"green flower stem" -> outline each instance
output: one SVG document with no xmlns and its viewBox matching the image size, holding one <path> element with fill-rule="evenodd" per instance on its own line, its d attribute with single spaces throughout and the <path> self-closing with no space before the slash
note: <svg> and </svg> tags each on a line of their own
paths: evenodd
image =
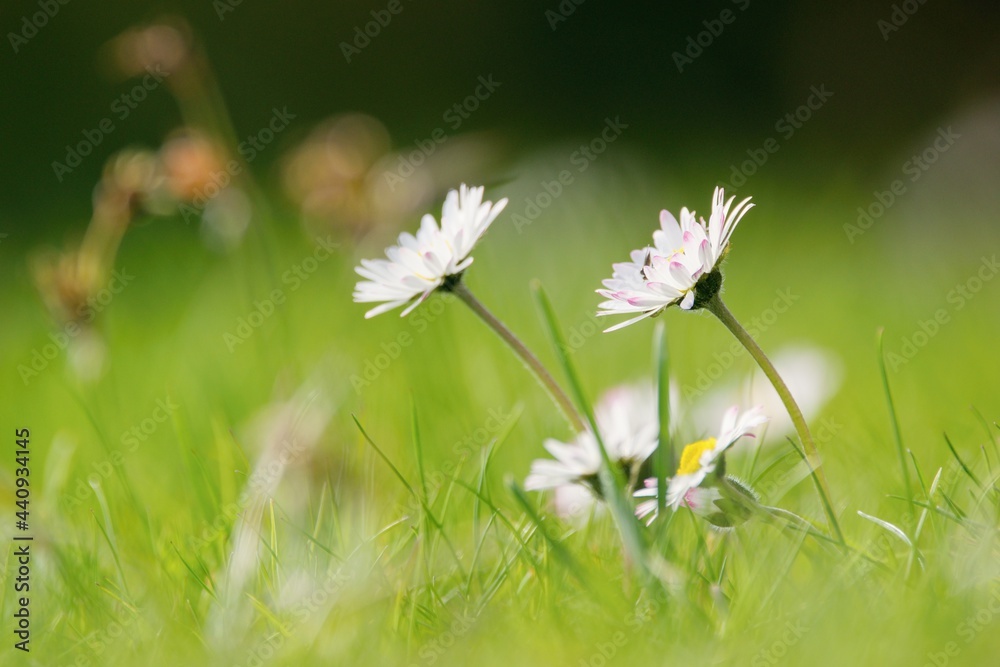
<svg viewBox="0 0 1000 667">
<path fill-rule="evenodd" d="M 765 374 L 780 397 L 792 421 L 803 446 L 807 461 L 813 472 L 813 477 L 830 523 L 840 542 L 845 541 L 831 503 L 828 486 L 822 469 L 818 452 L 802 413 L 788 388 L 769 359 L 750 334 L 738 321 L 723 303 L 720 295 L 716 294 L 702 306 L 719 319 L 748 351 Z"/>
<path fill-rule="evenodd" d="M 666 506 L 667 478 L 676 470 L 677 462 L 670 433 L 669 358 L 665 325 L 662 320 L 657 323 L 654 335 L 654 356 L 656 360 L 658 425 L 659 431 L 658 446 L 654 455 L 654 470 L 657 481 L 657 507 L 661 512 Z"/>
<path fill-rule="evenodd" d="M 818 530 L 810 522 L 794 513 L 784 509 L 761 504 L 757 499 L 734 485 L 730 478 L 723 476 L 718 481 L 720 489 L 724 497 L 738 505 L 747 513 L 748 517 L 756 515 L 767 521 L 779 520 L 799 531 L 807 534 L 824 543 L 843 544 L 836 539 Z"/>
<path fill-rule="evenodd" d="M 534 354 L 498 319 L 473 295 L 463 281 L 459 280 L 448 286 L 448 290 L 455 295 L 464 303 L 490 328 L 504 341 L 532 372 L 561 410 L 575 431 L 582 432 L 586 430 L 583 420 L 571 401 Z"/>
</svg>

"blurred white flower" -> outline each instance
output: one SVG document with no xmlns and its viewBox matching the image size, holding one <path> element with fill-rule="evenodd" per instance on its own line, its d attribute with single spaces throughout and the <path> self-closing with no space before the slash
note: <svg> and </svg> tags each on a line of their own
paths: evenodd
<svg viewBox="0 0 1000 667">
<path fill-rule="evenodd" d="M 774 365 L 795 397 L 806 420 L 810 422 L 817 417 L 829 400 L 834 397 L 842 384 L 843 376 L 842 363 L 836 354 L 826 349 L 806 344 L 799 344 L 782 348 L 772 357 Z M 729 381 L 709 390 L 692 406 L 693 420 L 697 423 L 705 423 L 728 406 L 738 403 L 763 405 L 764 414 L 775 415 L 767 424 L 769 441 L 778 442 L 794 431 L 794 427 L 777 393 L 767 378 L 758 370 L 740 381 Z M 686 386 L 685 395 L 689 393 Z"/>
<path fill-rule="evenodd" d="M 594 514 L 602 511 L 602 506 L 598 504 L 594 493 L 586 486 L 579 484 L 567 484 L 553 488 L 553 507 L 556 515 L 578 526 L 583 526 L 591 519 Z"/>
<path fill-rule="evenodd" d="M 267 508 L 279 490 L 279 485 L 294 466 L 307 466 L 336 410 L 336 399 L 327 388 L 321 374 L 318 372 L 299 387 L 289 399 L 273 401 L 261 409 L 250 421 L 243 433 L 256 457 L 256 462 L 236 502 L 238 510 L 229 535 L 228 560 L 216 579 L 225 593 L 220 600 L 221 604 L 213 608 L 206 622 L 210 638 L 224 644 L 249 627 L 252 616 L 246 597 L 247 587 L 260 572 L 261 533 Z M 289 496 L 278 503 L 286 513 L 293 507 L 304 505 L 308 497 L 308 486 L 303 480 L 291 480 Z"/>
<path fill-rule="evenodd" d="M 713 284 L 698 281 L 708 280 L 727 251 L 730 237 L 740 220 L 753 206 L 748 197 L 732 208 L 734 197 L 725 200 L 722 187 L 714 190 L 712 212 L 708 221 L 696 219 L 694 212 L 682 207 L 680 222 L 666 209 L 660 213 L 661 228 L 653 234 L 654 246 L 633 251 L 628 262 L 614 264 L 613 278 L 604 281 L 605 288 L 596 291 L 608 300 L 599 305 L 599 316 L 640 313 L 640 315 L 605 330 L 610 332 L 657 314 L 676 302 L 685 311 L 697 306 L 696 298 L 703 287 L 703 299 L 713 296 L 721 283 L 721 277 Z"/>
<path fill-rule="evenodd" d="M 715 472 L 724 453 L 743 436 L 753 437 L 752 430 L 767 421 L 762 408 L 757 406 L 741 414 L 738 406 L 732 406 L 724 415 L 718 437 L 704 439 L 687 445 L 682 451 L 677 472 L 669 482 L 666 503 L 675 510 L 683 504 L 693 510 L 706 511 L 717 498 L 707 492 L 712 485 L 702 486 L 708 477 Z M 636 492 L 636 497 L 656 497 L 656 479 L 646 481 L 646 487 Z M 637 514 L 641 517 L 655 511 L 655 501 L 639 503 Z"/>
<path fill-rule="evenodd" d="M 440 227 L 432 214 L 424 215 L 416 237 L 406 231 L 399 236 L 398 245 L 387 248 L 385 252 L 388 259 L 362 260 L 361 265 L 354 270 L 367 280 L 358 282 L 353 297 L 355 302 L 385 302 L 365 313 L 365 317 L 369 318 L 408 303 L 401 316 L 405 316 L 451 277 L 460 275 L 474 260 L 469 255 L 472 249 L 507 203 L 505 198 L 494 204 L 490 201 L 483 201 L 484 187 L 469 187 L 463 184 L 459 191 L 452 190 L 447 194 L 443 208 Z"/>
<path fill-rule="evenodd" d="M 595 418 L 608 454 L 613 463 L 620 466 L 630 479 L 636 478 L 641 468 L 656 448 L 658 439 L 658 422 L 655 391 L 647 384 L 619 386 L 605 393 L 595 409 Z M 544 445 L 555 459 L 538 459 L 532 463 L 531 470 L 525 481 L 525 488 L 529 490 L 556 489 L 556 512 L 565 517 L 583 514 L 589 510 L 594 498 L 600 495 L 598 476 L 601 464 L 601 454 L 593 432 L 580 433 L 570 444 L 548 438 Z"/>
</svg>

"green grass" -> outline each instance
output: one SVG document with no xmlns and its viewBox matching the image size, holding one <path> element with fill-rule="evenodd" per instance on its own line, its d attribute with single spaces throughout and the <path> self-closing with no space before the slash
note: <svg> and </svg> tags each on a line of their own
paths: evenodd
<svg viewBox="0 0 1000 667">
<path fill-rule="evenodd" d="M 744 322 L 764 312 L 782 289 L 800 298 L 758 337 L 765 351 L 803 340 L 835 350 L 845 364 L 845 385 L 821 415 L 839 426 L 821 448 L 835 506 L 850 548 L 846 552 L 777 523 L 754 520 L 723 534 L 685 512 L 664 516 L 645 531 L 655 576 L 647 578 L 623 561 L 621 537 L 607 513 L 576 529 L 553 516 L 546 496 L 517 490 L 546 437 L 569 438 L 565 420 L 508 350 L 457 301 L 433 300 L 402 320 L 391 313 L 366 322 L 350 297 L 358 258 L 378 255 L 394 231 L 380 231 L 355 248 L 347 242 L 295 289 L 281 275 L 313 252 L 290 222 L 266 246 L 252 239 L 231 256 L 204 251 L 191 228 L 160 221 L 128 233 L 117 263 L 137 276 L 99 318 L 110 365 L 99 381 L 86 385 L 70 375 L 62 353 L 25 386 L 16 369 L 48 342 L 52 325 L 31 287 L 21 253 L 30 249 L 14 235 L 1 246 L 4 325 L 1 330 L 5 427 L 32 429 L 32 654 L 22 657 L 4 645 L 4 664 L 74 665 L 431 664 L 708 664 L 993 664 L 1000 611 L 997 475 L 997 285 L 989 283 L 959 310 L 947 302 L 949 289 L 973 275 L 987 246 L 945 244 L 896 241 L 910 221 L 889 217 L 851 245 L 841 229 L 858 197 L 834 191 L 822 203 L 765 191 L 738 231 L 726 270 L 725 302 Z M 593 336 L 594 289 L 631 247 L 645 242 L 660 208 L 707 202 L 708 188 L 657 192 L 654 178 L 636 187 L 597 167 L 521 235 L 508 222 L 543 174 L 506 186 L 513 202 L 478 248 L 467 284 L 556 372 L 559 366 L 528 285 L 539 278 L 570 344 L 582 391 L 591 401 L 614 383 L 655 376 L 652 322 Z M 250 494 L 255 467 L 268 458 L 250 422 L 267 405 L 291 399 L 305 384 L 289 422 L 307 432 L 310 415 L 327 414 L 313 445 L 296 454 L 272 493 Z M 683 386 L 731 342 L 711 316 L 666 313 L 671 376 Z M 885 353 L 894 353 L 940 307 L 951 317 L 911 361 L 887 371 L 912 486 L 906 487 L 879 367 L 876 329 L 885 326 Z M 286 302 L 231 353 L 223 336 L 276 288 Z M 823 511 L 807 479 L 779 503 L 822 526 Z M 11 548 L 1 560 L 3 634 L 10 645 L 13 605 Z M 13 533 L 13 456 L 0 465 L 0 506 L 10 510 L 0 532 Z M 754 468 L 763 485 L 789 446 L 775 441 L 764 448 Z M 232 551 L 237 534 L 255 549 L 244 580 L 234 574 Z M 388 349 L 396 358 L 358 391 L 351 380 Z M 752 464 L 749 447 L 733 451 L 729 470 L 745 475 Z M 152 418 L 155 428 L 130 451 L 123 437 Z M 749 355 L 741 355 L 725 372 L 734 378 L 751 371 Z M 900 527 L 908 542 L 858 511 Z M 157 400 L 178 406 L 156 423 Z"/>
</svg>

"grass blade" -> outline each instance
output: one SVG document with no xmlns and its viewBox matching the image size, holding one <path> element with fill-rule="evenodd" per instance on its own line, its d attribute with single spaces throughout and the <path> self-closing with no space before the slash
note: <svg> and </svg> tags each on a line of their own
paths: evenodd
<svg viewBox="0 0 1000 667">
<path fill-rule="evenodd" d="M 646 571 L 644 539 L 630 501 L 625 494 L 625 485 L 622 479 L 622 473 L 612 464 L 596 423 L 593 411 L 586 397 L 577 373 L 567 353 L 568 349 L 550 302 L 539 282 L 535 281 L 532 285 L 533 292 L 558 358 L 569 383 L 571 391 L 593 434 L 600 450 L 602 464 L 599 478 L 606 499 L 617 524 L 627 553 L 632 561 L 645 572 Z"/>
<path fill-rule="evenodd" d="M 507 478 L 506 485 L 531 520 L 536 526 L 539 532 L 557 556 L 580 583 L 586 585 L 586 581 L 582 572 L 572 555 L 561 542 L 549 533 L 543 520 L 526 495 L 513 478 Z"/>
<path fill-rule="evenodd" d="M 972 480 L 979 489 L 983 489 L 981 482 L 977 477 L 960 457 L 947 434 L 948 433 L 944 433 L 944 438 L 950 452 L 966 475 Z"/>
<path fill-rule="evenodd" d="M 900 427 L 891 392 L 886 366 L 884 348 L 884 328 L 879 328 L 877 336 L 878 360 L 893 431 L 894 438 L 901 468 L 906 497 L 912 502 L 913 494 L 908 465 L 906 461 Z"/>
<path fill-rule="evenodd" d="M 425 499 L 418 494 L 398 469 L 387 456 L 374 442 L 365 430 L 356 416 L 352 414 L 352 418 L 365 440 L 388 466 L 408 491 L 418 502 L 422 508 L 426 517 L 440 533 L 443 540 L 448 547 L 459 570 L 464 579 L 465 573 L 457 551 L 444 530 L 443 526 L 433 513 Z"/>
<path fill-rule="evenodd" d="M 657 507 L 662 512 L 666 506 L 667 477 L 676 467 L 675 455 L 670 434 L 670 392 L 668 343 L 665 324 L 662 320 L 657 324 L 654 334 L 654 354 L 656 361 L 657 385 L 657 402 L 659 433 L 658 444 L 655 454 L 654 467 L 657 483 Z"/>
<path fill-rule="evenodd" d="M 874 516 L 865 513 L 859 510 L 857 513 L 861 517 L 879 526 L 899 539 L 912 549 L 915 547 L 912 542 L 902 529 L 889 522 Z"/>
</svg>

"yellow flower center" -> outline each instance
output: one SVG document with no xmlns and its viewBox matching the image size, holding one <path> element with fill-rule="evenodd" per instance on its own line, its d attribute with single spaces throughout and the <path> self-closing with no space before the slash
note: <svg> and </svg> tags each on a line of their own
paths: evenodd
<svg viewBox="0 0 1000 667">
<path fill-rule="evenodd" d="M 677 475 L 688 475 L 696 472 L 701 468 L 700 459 L 703 453 L 714 448 L 716 444 L 716 438 L 709 438 L 687 445 L 682 452 Z"/>
<path fill-rule="evenodd" d="M 685 255 L 685 251 L 682 245 L 682 247 L 675 249 L 667 256 L 667 261 L 672 261 L 674 260 L 679 256 Z"/>
</svg>

